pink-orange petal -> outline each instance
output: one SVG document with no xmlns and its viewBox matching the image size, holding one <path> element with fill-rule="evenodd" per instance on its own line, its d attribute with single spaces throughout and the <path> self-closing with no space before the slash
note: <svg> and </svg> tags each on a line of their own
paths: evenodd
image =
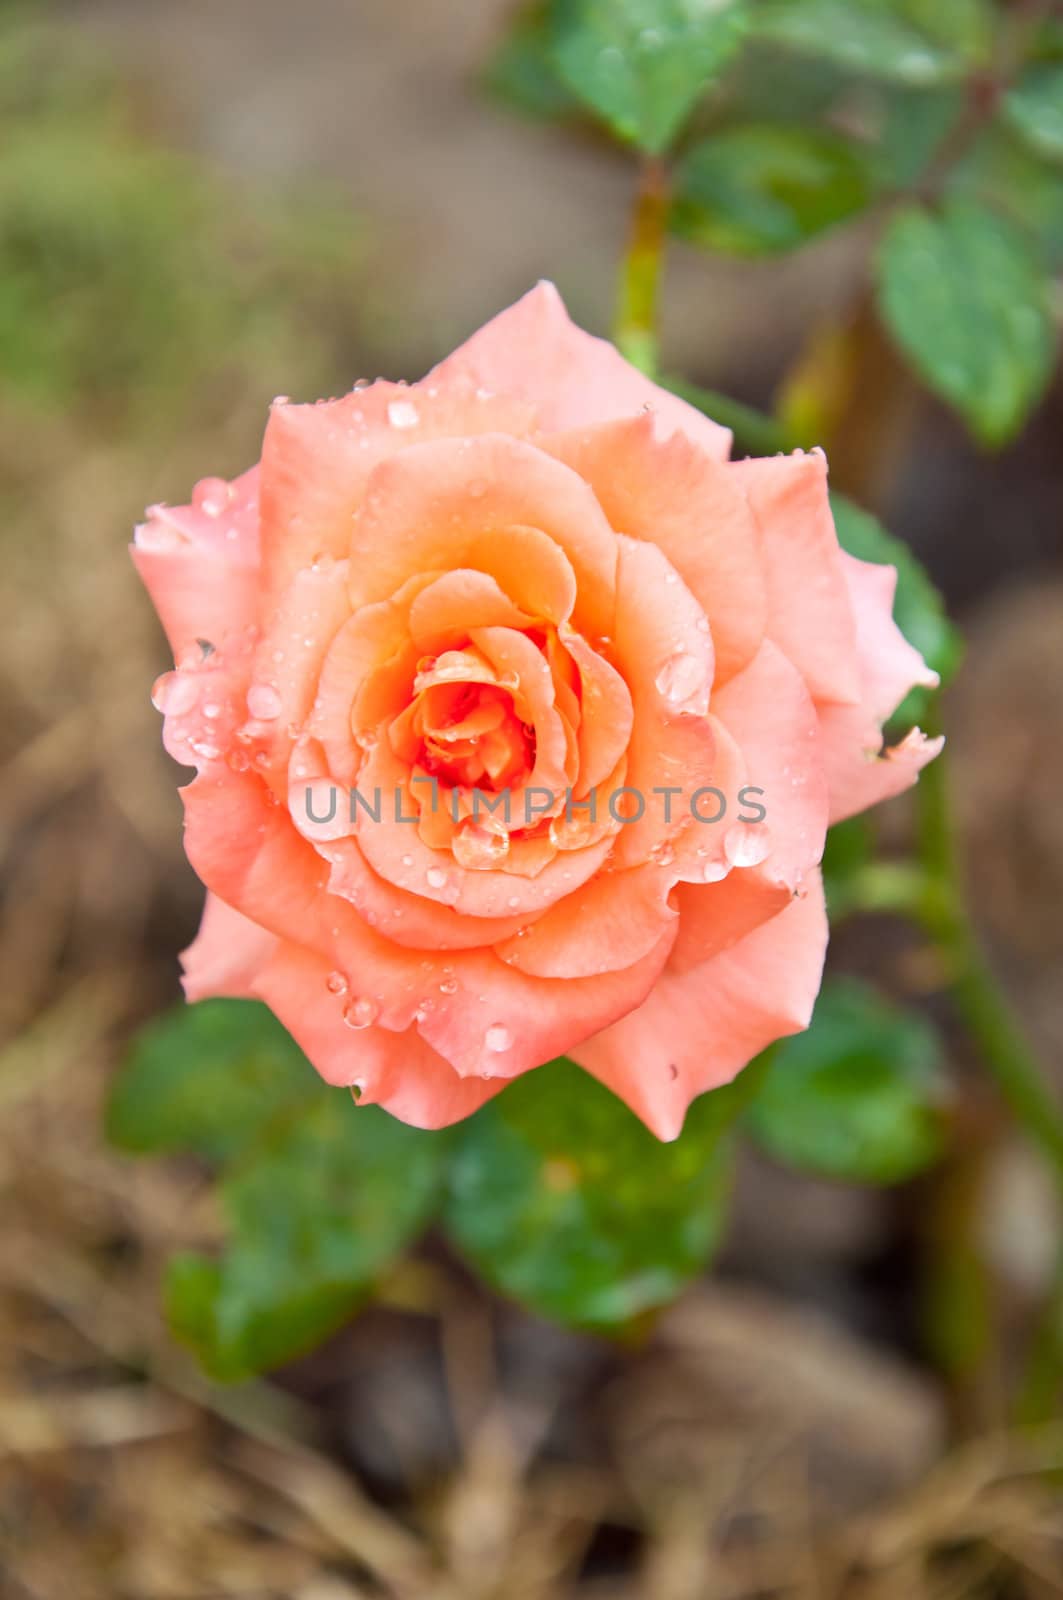
<svg viewBox="0 0 1063 1600">
<path fill-rule="evenodd" d="M 680 1133 L 688 1104 L 695 1096 L 731 1081 L 748 1062 L 772 1041 L 807 1028 L 821 980 L 828 933 L 821 883 L 817 875 L 787 908 L 712 960 L 680 976 L 665 972 L 641 1005 L 605 1030 L 568 1050 L 573 1058 L 620 1096 L 660 1139 L 672 1140 Z"/>
<path fill-rule="evenodd" d="M 351 597 L 354 608 L 385 598 L 413 573 L 472 566 L 491 573 L 518 607 L 534 615 L 548 598 L 537 576 L 537 563 L 520 568 L 506 557 L 510 531 L 532 526 L 549 536 L 572 569 L 576 582 L 576 621 L 597 634 L 611 629 L 617 556 L 613 534 L 590 488 L 570 469 L 532 445 L 498 434 L 415 445 L 376 467 L 355 520 L 351 540 Z"/>
<path fill-rule="evenodd" d="M 883 750 L 882 726 L 912 687 L 933 687 L 939 680 L 903 636 L 891 617 L 897 575 L 894 568 L 866 563 L 845 555 L 844 568 L 858 629 L 860 700 L 858 706 L 819 705 L 820 738 L 831 797 L 831 823 L 840 820 L 909 788 L 922 768 L 941 751 L 943 739 L 928 739 L 915 728 L 896 746 Z"/>
<path fill-rule="evenodd" d="M 642 416 L 545 437 L 537 441 L 588 480 L 615 531 L 658 546 L 702 606 L 709 622 L 715 651 L 717 681 L 725 681 L 751 659 L 764 635 L 767 618 L 767 589 L 762 565 L 761 534 L 747 497 L 729 464 L 713 459 L 681 432 L 664 441 L 657 436 L 651 416 Z"/>
<path fill-rule="evenodd" d="M 492 576 L 485 572 L 466 568 L 457 568 L 440 576 L 419 593 L 411 605 L 409 615 L 409 633 L 424 653 L 436 653 L 459 641 L 475 627 L 527 628 L 537 619 L 515 605 Z"/>
<path fill-rule="evenodd" d="M 578 796 L 585 796 L 608 776 L 626 750 L 631 734 L 634 716 L 631 694 L 624 679 L 604 656 L 595 651 L 581 636 L 569 632 L 561 636 L 561 641 L 579 670 L 579 715 L 576 731 L 578 755 L 578 783 L 574 786 Z"/>
<path fill-rule="evenodd" d="M 556 288 L 550 282 L 542 282 L 479 330 L 432 372 L 428 381 L 450 379 L 459 375 L 493 392 L 523 396 L 536 405 L 542 427 L 560 429 L 584 426 L 638 413 L 648 407 L 655 413 L 663 436 L 681 430 L 717 460 L 728 458 L 731 432 L 653 383 L 623 358 L 611 343 L 588 334 L 572 323 Z"/>
<path fill-rule="evenodd" d="M 491 431 L 527 433 L 535 411 L 517 398 L 478 395 L 475 385 L 456 374 L 453 381 L 407 386 L 380 381 L 334 401 L 303 405 L 275 402 L 263 441 L 261 472 L 262 558 L 266 592 L 278 594 L 296 571 L 324 555 L 339 559 L 348 554 L 351 520 L 363 500 L 370 474 L 377 463 L 418 443 L 437 438 L 459 438 Z"/>
<path fill-rule="evenodd" d="M 183 985 L 187 999 L 192 1002 L 211 997 L 246 998 L 252 995 L 254 977 L 278 946 L 278 938 L 254 923 L 208 891 L 200 924 L 194 940 L 182 953 Z"/>
<path fill-rule="evenodd" d="M 291 1033 L 324 1080 L 332 1085 L 353 1085 L 359 1088 L 359 1105 L 378 1104 L 402 1121 L 424 1129 L 442 1128 L 469 1116 L 502 1087 L 501 1083 L 461 1077 L 411 1028 L 396 1033 L 374 1025 L 354 1030 L 343 1019 L 350 999 L 330 993 L 328 964 L 312 952 L 285 944 L 261 970 L 253 988 Z"/>
<path fill-rule="evenodd" d="M 669 878 L 663 869 L 651 864 L 620 872 L 603 872 L 548 910 L 521 935 L 496 945 L 496 952 L 504 961 L 526 973 L 546 978 L 579 978 L 630 967 L 652 951 L 677 921 L 677 914 L 669 905 Z"/>
<path fill-rule="evenodd" d="M 713 783 L 715 743 L 707 711 L 713 677 L 713 649 L 702 609 L 660 550 L 648 543 L 621 536 L 614 656 L 631 692 L 635 717 L 628 750 L 627 784 L 637 790 L 646 802 L 643 817 L 624 826 L 617 840 L 616 865 L 637 865 L 684 827 L 691 799 L 700 788 Z M 654 791 L 666 788 L 680 791 L 671 799 Z"/>
<path fill-rule="evenodd" d="M 130 555 L 151 597 L 177 661 L 203 638 L 216 646 L 256 623 L 259 561 L 258 518 L 258 468 L 227 484 L 221 480 L 203 480 L 191 505 L 179 507 L 154 506 L 149 509 L 146 522 L 137 529 Z"/>
<path fill-rule="evenodd" d="M 857 632 L 827 492 L 827 463 L 821 451 L 784 456 L 752 459 L 735 463 L 730 470 L 747 495 L 761 530 L 768 599 L 767 633 L 801 672 L 814 698 L 852 704 L 859 699 L 859 681 L 856 663 Z"/>
</svg>

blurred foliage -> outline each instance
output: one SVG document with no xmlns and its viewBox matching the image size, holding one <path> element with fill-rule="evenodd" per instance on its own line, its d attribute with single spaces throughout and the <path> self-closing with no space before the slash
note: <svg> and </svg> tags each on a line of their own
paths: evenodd
<svg viewBox="0 0 1063 1600">
<path fill-rule="evenodd" d="M 350 275 L 361 252 L 360 234 L 345 208 L 322 199 L 250 195 L 152 140 L 143 123 L 145 110 L 110 70 L 73 53 L 56 24 L 31 18 L 18 6 L 0 16 L 0 351 L 0 395 L 46 414 L 73 413 L 124 429 L 148 429 L 193 399 L 222 414 L 251 371 L 259 384 L 275 373 L 277 387 L 302 370 L 331 371 L 323 334 L 325 325 L 350 326 Z"/>
<path fill-rule="evenodd" d="M 942 1052 L 936 1034 L 927 1021 L 884 1000 L 868 986 L 851 980 L 827 979 L 819 996 L 811 1029 L 774 1047 L 771 1068 L 746 1117 L 750 1130 L 769 1153 L 801 1169 L 835 1179 L 866 1184 L 894 1183 L 913 1176 L 939 1158 L 943 1147 L 944 1084 L 941 1072 Z"/>
<path fill-rule="evenodd" d="M 553 55 L 559 74 L 576 95 L 600 114 L 619 137 L 654 155 L 666 150 L 706 84 L 735 53 L 751 13 L 747 0 L 718 0 L 711 6 L 700 0 L 554 0 L 551 14 Z"/>
<path fill-rule="evenodd" d="M 925 1025 L 852 985 L 827 990 L 808 1034 L 765 1053 L 731 1084 L 695 1099 L 677 1140 L 662 1143 L 608 1090 L 571 1062 L 560 1059 L 518 1079 L 467 1121 L 445 1132 L 421 1132 L 323 1083 L 276 1020 L 256 1001 L 210 1001 L 172 1011 L 143 1030 L 113 1087 L 108 1122 L 112 1138 L 125 1150 L 194 1154 L 216 1174 L 227 1239 L 219 1255 L 179 1253 L 167 1274 L 166 1301 L 171 1326 L 214 1376 L 230 1381 L 277 1365 L 318 1343 L 370 1296 L 382 1273 L 435 1222 L 490 1285 L 526 1306 L 565 1324 L 605 1330 L 622 1328 L 671 1300 L 710 1260 L 725 1230 L 735 1129 L 746 1111 L 758 1139 L 781 1158 L 820 1173 L 883 1183 L 907 1177 L 936 1155 L 940 1093 L 936 1046 Z"/>
<path fill-rule="evenodd" d="M 447 1230 L 491 1285 L 561 1322 L 590 1326 L 622 1325 L 644 1311 L 666 1304 L 706 1263 L 723 1234 L 730 1165 L 727 1132 L 752 1081 L 701 1096 L 690 1109 L 682 1134 L 673 1143 L 661 1143 L 612 1092 L 564 1059 L 514 1082 L 462 1129 L 452 1170 L 446 1217 Z"/>
<path fill-rule="evenodd" d="M 1047 383 L 1054 356 L 1048 284 L 1021 232 L 1003 218 L 976 204 L 954 200 L 936 214 L 918 206 L 896 212 L 882 241 L 877 264 L 879 303 L 888 328 L 926 383 L 961 412 L 975 436 L 987 444 L 1001 444 L 1016 433 Z"/>
<path fill-rule="evenodd" d="M 871 216 L 881 237 L 873 275 L 881 318 L 917 377 L 960 414 L 980 444 L 997 448 L 1016 435 L 1047 385 L 1057 352 L 1049 281 L 1063 254 L 1063 27 L 1031 7 L 1007 6 L 999 0 L 733 0 L 711 7 L 688 0 L 541 0 L 521 8 L 487 75 L 493 90 L 522 112 L 569 118 L 581 106 L 619 140 L 674 165 L 672 225 L 678 234 L 711 250 L 743 255 L 786 252 L 849 220 Z"/>
<path fill-rule="evenodd" d="M 678 173 L 673 224 L 679 234 L 693 241 L 740 255 L 785 251 L 865 207 L 869 196 L 870 174 L 865 157 L 844 140 L 830 132 L 777 125 L 751 124 L 723 131 L 696 144 L 687 154 Z"/>
</svg>

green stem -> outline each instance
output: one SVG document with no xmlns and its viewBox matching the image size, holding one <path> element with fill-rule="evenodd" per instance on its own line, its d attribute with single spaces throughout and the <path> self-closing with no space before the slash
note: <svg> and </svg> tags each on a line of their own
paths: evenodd
<svg viewBox="0 0 1063 1600">
<path fill-rule="evenodd" d="M 669 203 L 669 183 L 667 169 L 659 158 L 646 157 L 641 165 L 633 210 L 628 248 L 621 267 L 614 340 L 626 358 L 652 378 L 656 375 L 658 364 L 658 306 Z"/>
<path fill-rule="evenodd" d="M 952 963 L 952 991 L 962 1017 L 1002 1095 L 1019 1123 L 1048 1159 L 1058 1182 L 1063 1188 L 1063 1111 L 1045 1082 L 1038 1061 L 980 949 L 967 912 L 949 801 L 947 757 L 944 752 L 922 772 L 917 790 L 920 858 L 925 871 L 939 891 L 922 899 L 919 918 Z"/>
</svg>

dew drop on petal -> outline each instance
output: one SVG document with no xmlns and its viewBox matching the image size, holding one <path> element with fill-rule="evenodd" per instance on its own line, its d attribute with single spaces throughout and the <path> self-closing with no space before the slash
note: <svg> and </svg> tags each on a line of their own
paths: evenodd
<svg viewBox="0 0 1063 1600">
<path fill-rule="evenodd" d="M 189 739 L 189 746 L 194 753 L 203 759 L 210 761 L 218 759 L 222 752 L 220 747 L 211 741 L 202 737 Z"/>
<path fill-rule="evenodd" d="M 247 691 L 247 703 L 250 714 L 257 720 L 269 721 L 278 718 L 282 708 L 281 698 L 276 689 L 265 683 L 253 683 Z"/>
<path fill-rule="evenodd" d="M 731 863 L 725 860 L 712 860 L 705 863 L 701 871 L 702 882 L 713 883 L 719 882 L 726 878 L 731 869 Z"/>
<path fill-rule="evenodd" d="M 427 868 L 426 875 L 426 880 L 429 886 L 434 889 L 440 889 L 444 888 L 447 882 L 447 873 L 441 867 L 435 866 Z"/>
<path fill-rule="evenodd" d="M 408 428 L 415 427 L 419 421 L 419 415 L 416 407 L 410 400 L 397 400 L 389 403 L 387 409 L 387 414 L 390 425 L 396 428 Z"/>
<path fill-rule="evenodd" d="M 735 823 L 724 836 L 724 853 L 730 865 L 740 868 L 753 867 L 763 862 L 770 852 L 771 842 L 767 828 L 762 824 Z"/>
<path fill-rule="evenodd" d="M 468 870 L 487 870 L 497 865 L 505 859 L 510 849 L 509 835 L 503 823 L 491 817 L 466 819 L 454 833 L 452 844 L 453 855 L 458 864 Z"/>
<path fill-rule="evenodd" d="M 490 1025 L 486 1031 L 484 1041 L 486 1047 L 491 1053 L 500 1054 L 510 1049 L 512 1042 L 512 1035 L 508 1027 L 501 1023 L 497 1022 Z"/>
<path fill-rule="evenodd" d="M 588 811 L 574 806 L 570 816 L 562 813 L 551 819 L 548 831 L 550 840 L 556 850 L 563 851 L 580 849 L 591 841 L 595 826 Z"/>
<path fill-rule="evenodd" d="M 329 992 L 335 995 L 345 994 L 349 985 L 343 973 L 337 970 L 330 973 L 326 981 L 326 986 Z"/>
<path fill-rule="evenodd" d="M 458 989 L 458 984 L 456 979 L 452 978 L 447 978 L 440 983 L 439 988 L 441 993 L 447 995 L 452 995 L 456 993 Z"/>
<path fill-rule="evenodd" d="M 369 996 L 360 996 L 351 1000 L 345 1008 L 343 1014 L 344 1022 L 352 1029 L 360 1030 L 368 1027 L 375 1021 L 379 1014 L 379 1005 Z"/>
<path fill-rule="evenodd" d="M 205 478 L 196 484 L 193 491 L 192 502 L 195 508 L 205 515 L 213 518 L 221 516 L 230 506 L 233 498 L 233 492 L 229 483 L 219 478 Z"/>
<path fill-rule="evenodd" d="M 667 660 L 659 670 L 655 680 L 656 688 L 668 704 L 678 710 L 688 710 L 704 714 L 708 704 L 708 681 L 704 662 L 696 656 L 680 650 Z"/>
</svg>

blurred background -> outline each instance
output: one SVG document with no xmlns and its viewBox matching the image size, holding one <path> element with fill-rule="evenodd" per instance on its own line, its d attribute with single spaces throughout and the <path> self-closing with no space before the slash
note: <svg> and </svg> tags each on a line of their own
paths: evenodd
<svg viewBox="0 0 1063 1600">
<path fill-rule="evenodd" d="M 1063 1593 L 1060 1447 L 1002 1432 L 1000 1398 L 1014 1350 L 1052 1273 L 1057 1200 L 1040 1167 L 976 1091 L 965 1150 L 930 1177 L 891 1191 L 826 1184 L 746 1155 L 728 1239 L 713 1275 L 635 1341 L 609 1343 L 561 1331 L 492 1298 L 431 1240 L 346 1332 L 268 1383 L 214 1387 L 174 1345 L 159 1312 L 159 1269 L 170 1251 L 218 1232 L 199 1172 L 180 1162 L 131 1163 L 105 1146 L 99 1107 L 130 1030 L 178 997 L 176 954 L 194 935 L 202 893 L 181 852 L 180 803 L 148 692 L 168 653 L 125 550 L 146 503 L 185 500 L 196 477 L 235 474 L 256 458 L 268 401 L 341 393 L 361 376 L 414 377 L 543 275 L 555 279 L 577 321 L 606 332 L 633 191 L 632 163 L 593 127 L 514 117 L 487 71 L 509 21 L 504 0 L 181 0 L 0 0 L 0 836 L 0 1594 L 16 1600 L 410 1597 L 882 1597 L 1045 1596 Z M 945 702 L 964 852 L 981 934 L 1059 1090 L 1063 1080 L 1063 390 L 1051 386 L 1018 441 L 990 455 L 905 372 L 883 335 L 869 332 L 835 429 L 834 480 L 915 547 L 966 632 L 967 660 Z M 822 330 L 861 321 L 871 224 L 859 221 L 779 258 L 738 259 L 672 244 L 664 300 L 664 368 L 767 408 Z M 923 1003 L 940 977 L 918 935 L 889 918 L 863 917 L 838 931 L 831 963 Z M 992 1342 L 967 1351 L 964 1297 L 990 1293 Z M 950 1241 L 957 1214 L 978 1247 L 978 1271 Z M 904 839 L 910 817 L 902 800 L 884 818 L 886 838 Z M 1046 224 L 1063 234 L 1063 185 L 1046 197 Z M 957 1037 L 954 1070 L 977 1074 Z"/>
</svg>

